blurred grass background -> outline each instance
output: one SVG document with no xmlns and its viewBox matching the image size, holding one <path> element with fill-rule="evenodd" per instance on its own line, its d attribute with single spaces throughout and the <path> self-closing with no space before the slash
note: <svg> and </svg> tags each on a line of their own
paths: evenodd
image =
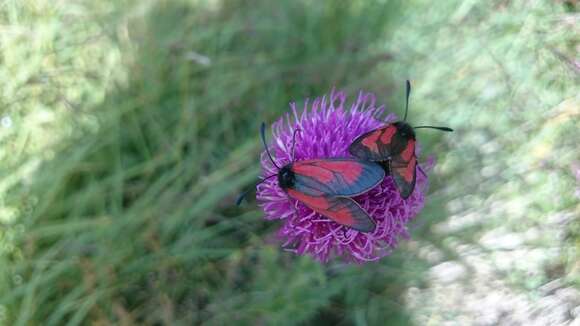
<svg viewBox="0 0 580 326">
<path fill-rule="evenodd" d="M 578 252 L 580 248 L 579 199 L 575 192 L 580 183 L 574 176 L 580 160 L 579 36 L 578 4 L 574 1 L 451 1 L 434 4 L 428 1 L 242 1 L 25 1 L 4 1 L 1 8 L 0 123 L 0 322 L 7 325 L 148 324 L 317 324 L 338 325 L 435 324 L 456 318 L 477 318 L 452 304 L 434 308 L 425 289 L 434 288 L 433 268 L 450 260 L 466 266 L 468 276 L 478 269 L 466 259 L 465 246 L 485 252 L 492 261 L 506 249 L 497 245 L 505 235 L 518 239 L 518 259 L 492 276 L 505 282 L 510 289 L 536 300 L 542 286 L 556 279 L 569 286 L 580 286 Z M 263 221 L 254 201 L 239 208 L 232 205 L 237 193 L 253 181 L 259 170 L 258 124 L 262 121 L 272 121 L 288 109 L 288 102 L 322 95 L 336 85 L 354 95 L 360 88 L 372 91 L 397 114 L 401 111 L 404 79 L 414 81 L 410 122 L 452 126 L 455 134 L 419 133 L 424 153 L 435 154 L 438 159 L 426 208 L 411 227 L 412 238 L 381 263 L 353 266 L 335 262 L 326 266 L 282 251 L 271 236 L 278 225 Z M 539 251 L 538 264 L 531 266 L 519 247 Z M 408 293 L 420 291 L 419 300 Z"/>
</svg>

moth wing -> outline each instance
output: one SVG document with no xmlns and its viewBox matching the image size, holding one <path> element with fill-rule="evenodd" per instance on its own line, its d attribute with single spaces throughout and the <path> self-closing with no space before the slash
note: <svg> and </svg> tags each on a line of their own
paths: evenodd
<svg viewBox="0 0 580 326">
<path fill-rule="evenodd" d="M 372 161 L 382 161 L 390 158 L 399 153 L 404 149 L 407 139 L 401 135 L 399 128 L 394 124 L 389 124 L 383 127 L 369 131 L 356 138 L 349 147 L 349 152 L 354 156 L 360 159 Z"/>
<path fill-rule="evenodd" d="M 415 156 L 413 155 L 410 160 L 406 162 L 399 160 L 394 160 L 390 161 L 390 172 L 393 177 L 398 190 L 400 194 L 403 199 L 407 199 L 412 193 L 414 189 L 416 181 L 416 175 L 417 161 Z"/>
<path fill-rule="evenodd" d="M 325 159 L 323 160 L 314 160 L 300 161 L 293 163 L 292 170 L 295 175 L 295 182 L 293 188 L 298 191 L 308 194 L 316 196 L 324 195 L 334 197 L 352 197 L 366 192 L 378 185 L 385 178 L 385 170 L 377 163 L 352 159 Z"/>
<path fill-rule="evenodd" d="M 288 189 L 289 196 L 300 201 L 318 213 L 329 218 L 339 224 L 347 226 L 362 232 L 370 232 L 374 231 L 376 226 L 374 222 L 371 218 L 353 199 L 345 197 L 317 196 L 312 196 L 293 189 Z"/>
</svg>

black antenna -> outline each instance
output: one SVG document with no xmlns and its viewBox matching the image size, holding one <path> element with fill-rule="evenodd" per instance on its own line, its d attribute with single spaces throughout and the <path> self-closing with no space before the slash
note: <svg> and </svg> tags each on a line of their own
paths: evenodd
<svg viewBox="0 0 580 326">
<path fill-rule="evenodd" d="M 260 130 L 260 133 L 263 144 L 267 154 L 274 166 L 276 166 L 280 171 L 280 167 L 276 164 L 271 155 L 267 146 L 265 138 L 265 124 L 266 123 L 262 122 Z M 250 188 L 239 195 L 236 201 L 236 205 L 239 206 L 246 195 L 250 192 L 252 188 Z M 257 182 L 256 183 L 253 187 L 254 187 L 275 176 L 278 174 L 274 174 L 267 177 Z"/>
<path fill-rule="evenodd" d="M 403 121 L 406 121 L 408 111 L 409 99 L 411 91 L 411 85 L 409 80 L 406 80 L 406 104 L 404 117 Z"/>
<path fill-rule="evenodd" d="M 296 161 L 295 160 L 295 150 L 296 136 L 298 132 L 302 132 L 301 131 L 300 129 L 296 129 L 293 134 L 293 138 L 292 151 L 292 162 Z"/>
<path fill-rule="evenodd" d="M 265 139 L 265 124 L 266 123 L 262 122 L 260 132 L 262 141 L 266 151 L 270 159 L 274 166 L 276 166 L 279 171 L 280 169 L 280 168 L 275 162 L 272 157 L 270 153 L 267 145 Z"/>
<path fill-rule="evenodd" d="M 451 132 L 455 131 L 453 129 L 448 127 L 430 126 L 416 126 L 418 127 L 413 127 L 413 129 L 425 128 L 434 129 L 447 132 Z"/>
<path fill-rule="evenodd" d="M 276 174 L 269 176 L 259 181 L 251 188 L 245 191 L 239 195 L 236 201 L 236 205 L 239 206 L 245 197 L 252 189 L 253 188 L 264 182 L 270 178 L 271 178 L 278 175 Z"/>
<path fill-rule="evenodd" d="M 403 121 L 406 121 L 408 111 L 409 99 L 411 91 L 411 85 L 409 80 L 407 80 L 406 83 L 406 102 L 405 113 Z M 413 129 L 427 128 L 434 129 L 442 131 L 451 132 L 454 130 L 448 127 L 428 126 L 416 126 L 418 127 L 413 127 Z"/>
</svg>

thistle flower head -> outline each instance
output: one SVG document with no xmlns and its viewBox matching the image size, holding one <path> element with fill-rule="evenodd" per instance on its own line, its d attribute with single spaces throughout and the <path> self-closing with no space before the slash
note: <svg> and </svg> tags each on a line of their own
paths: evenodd
<svg viewBox="0 0 580 326">
<path fill-rule="evenodd" d="M 418 172 L 416 178 L 416 185 L 413 194 L 405 200 L 401 198 L 391 177 L 387 176 L 378 186 L 363 194 L 353 198 L 371 217 L 376 222 L 376 229 L 369 233 L 363 233 L 337 223 L 315 212 L 302 203 L 289 197 L 279 186 L 277 178 L 271 178 L 257 186 L 257 199 L 268 220 L 279 220 L 283 223 L 278 234 L 283 243 L 283 247 L 300 255 L 308 254 L 325 263 L 333 256 L 340 256 L 348 261 L 359 262 L 374 261 L 389 254 L 397 245 L 399 238 L 407 236 L 407 223 L 414 218 L 423 207 L 428 180 L 425 174 Z M 294 102 L 290 104 L 291 110 L 272 125 L 272 142 L 269 148 L 278 166 L 283 166 L 291 162 L 310 159 L 351 157 L 347 149 L 355 138 L 366 132 L 396 120 L 396 115 L 390 114 L 381 121 L 378 117 L 384 114 L 384 106 L 375 107 L 375 95 L 368 93 L 360 92 L 355 102 L 347 109 L 345 92 L 332 90 L 330 95 L 317 98 L 311 102 L 307 100 L 300 110 Z M 262 178 L 278 173 L 278 169 L 273 165 L 265 152 L 261 155 Z M 432 159 L 420 165 L 423 171 L 429 170 L 433 164 Z M 296 136 L 293 155 L 293 135 L 296 128 L 301 130 Z"/>
</svg>

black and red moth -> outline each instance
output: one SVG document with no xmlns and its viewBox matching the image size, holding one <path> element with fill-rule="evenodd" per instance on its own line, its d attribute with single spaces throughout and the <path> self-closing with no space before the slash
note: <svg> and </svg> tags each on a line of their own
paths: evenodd
<svg viewBox="0 0 580 326">
<path fill-rule="evenodd" d="M 370 131 L 361 135 L 355 139 L 349 147 L 349 152 L 356 158 L 380 163 L 386 171 L 392 175 L 398 190 L 402 198 L 406 199 L 411 195 L 414 189 L 416 180 L 417 159 L 415 153 L 416 141 L 416 137 L 414 129 L 427 128 L 450 132 L 454 130 L 447 127 L 421 126 L 413 127 L 406 122 L 411 87 L 410 83 L 407 79 L 406 86 L 406 107 L 403 121 L 398 121 Z"/>
<path fill-rule="evenodd" d="M 375 223 L 365 210 L 361 207 L 351 198 L 369 191 L 380 183 L 385 178 L 385 171 L 381 166 L 373 162 L 350 158 L 315 159 L 300 161 L 294 161 L 280 168 L 272 158 L 265 141 L 265 124 L 261 124 L 261 135 L 264 146 L 271 161 L 278 169 L 278 173 L 265 178 L 257 184 L 276 176 L 280 187 L 288 196 L 299 201 L 316 212 L 338 223 L 362 232 L 371 232 L 375 230 Z M 244 197 L 245 193 L 240 196 L 237 203 L 239 204 Z"/>
</svg>

